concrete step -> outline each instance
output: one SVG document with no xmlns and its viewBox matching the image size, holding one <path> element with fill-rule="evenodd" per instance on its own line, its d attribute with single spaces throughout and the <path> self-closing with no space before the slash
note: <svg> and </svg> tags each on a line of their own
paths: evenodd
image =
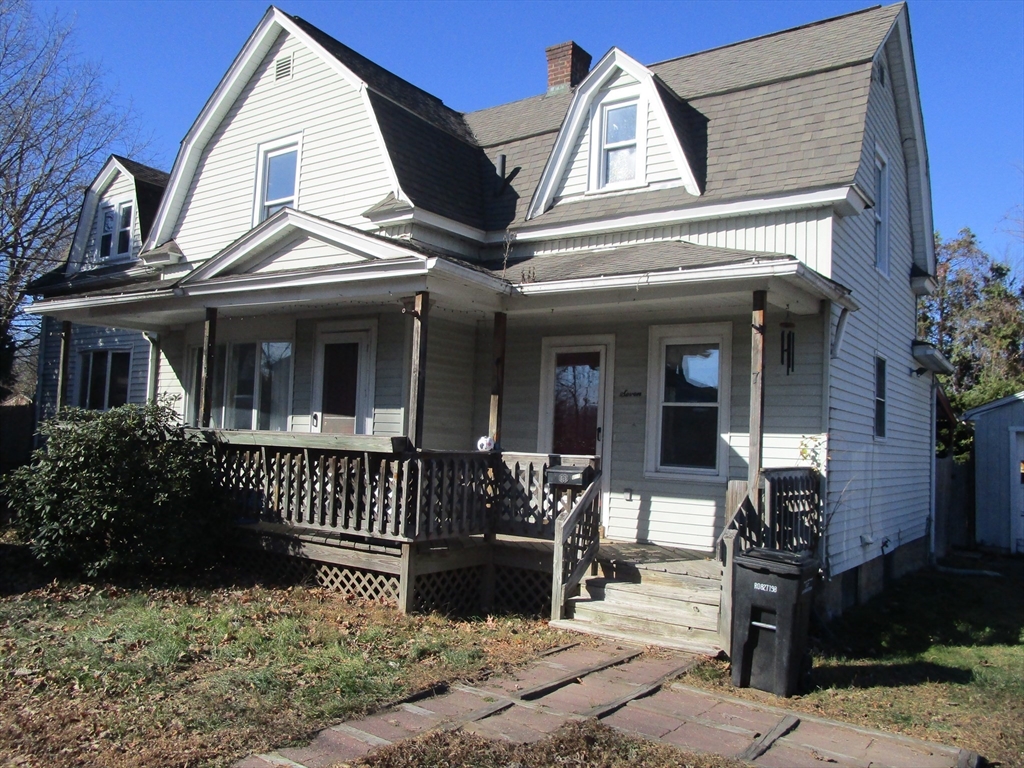
<svg viewBox="0 0 1024 768">
<path fill-rule="evenodd" d="M 686 577 L 688 581 L 680 581 L 672 585 L 643 582 L 639 583 L 603 578 L 591 578 L 586 580 L 584 584 L 586 591 L 591 598 L 620 601 L 637 601 L 650 603 L 668 608 L 675 602 L 686 602 L 718 607 L 721 600 L 721 583 L 716 581 Z"/>
<path fill-rule="evenodd" d="M 610 601 L 575 598 L 571 602 L 571 617 L 597 623 L 618 623 L 624 628 L 640 630 L 664 636 L 674 636 L 682 632 L 697 630 L 717 632 L 718 624 L 718 611 L 714 610 L 709 616 L 708 606 L 680 603 L 677 607 L 668 609 L 649 605 L 625 604 Z"/>
<path fill-rule="evenodd" d="M 650 645 L 715 657 L 719 656 L 723 651 L 719 636 L 715 633 L 704 632 L 681 636 L 668 637 L 651 635 L 645 632 L 616 627 L 606 624 L 597 624 L 576 619 L 551 620 L 550 627 L 604 637 L 620 642 L 631 644 Z"/>
</svg>

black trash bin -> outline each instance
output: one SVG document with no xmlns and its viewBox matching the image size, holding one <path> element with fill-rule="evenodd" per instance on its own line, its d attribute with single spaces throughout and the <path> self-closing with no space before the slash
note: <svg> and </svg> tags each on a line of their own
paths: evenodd
<svg viewBox="0 0 1024 768">
<path fill-rule="evenodd" d="M 735 557 L 733 591 L 732 684 L 738 687 L 752 687 L 787 697 L 797 692 L 804 672 L 810 670 L 807 655 L 808 624 L 819 561 L 809 553 L 793 553 L 762 549 L 754 549 Z"/>
</svg>

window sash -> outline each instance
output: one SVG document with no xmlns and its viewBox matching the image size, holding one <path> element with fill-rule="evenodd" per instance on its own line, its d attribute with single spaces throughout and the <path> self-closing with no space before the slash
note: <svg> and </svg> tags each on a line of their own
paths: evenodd
<svg viewBox="0 0 1024 768">
<path fill-rule="evenodd" d="M 889 176 L 887 163 L 880 157 L 876 157 L 875 166 L 875 190 L 876 198 L 874 210 L 875 226 L 875 265 L 877 269 L 885 274 L 889 272 Z"/>
<path fill-rule="evenodd" d="M 601 153 L 600 186 L 605 187 L 633 183 L 637 178 L 637 165 L 639 161 L 639 149 L 638 134 L 640 126 L 639 113 L 639 100 L 629 102 L 621 102 L 604 106 L 602 110 L 601 131 Z M 610 117 L 612 112 L 629 108 L 634 107 L 633 137 L 613 141 L 609 141 Z M 629 149 L 633 150 L 631 155 L 624 155 L 631 158 L 632 162 L 629 176 L 612 179 L 612 171 L 611 164 L 613 156 L 618 155 Z"/>
<path fill-rule="evenodd" d="M 660 384 L 658 392 L 657 439 L 655 448 L 657 452 L 656 469 L 660 471 L 677 471 L 718 472 L 720 459 L 719 443 L 722 430 L 722 396 L 723 364 L 722 343 L 718 341 L 700 341 L 695 339 L 666 337 L 661 339 L 659 360 Z M 671 347 L 701 348 L 714 351 L 717 364 L 715 374 L 715 396 L 714 400 L 695 397 L 673 400 L 668 379 L 669 351 Z M 690 414 L 689 424 L 677 420 L 683 413 Z M 677 431 L 677 440 L 670 442 L 669 429 Z M 683 365 L 688 354 L 684 351 L 679 363 Z M 708 431 L 708 426 L 713 419 L 714 428 Z"/>
<path fill-rule="evenodd" d="M 264 153 L 263 161 L 262 218 L 264 220 L 285 207 L 294 207 L 298 178 L 298 147 L 296 143 Z M 279 194 L 271 196 L 273 187 L 281 184 L 283 178 L 277 177 L 279 173 L 284 173 L 283 181 L 287 181 L 289 176 L 291 183 L 287 194 Z M 293 156 L 291 166 L 284 166 L 272 162 L 289 154 Z"/>
<path fill-rule="evenodd" d="M 117 223 L 118 227 L 117 254 L 118 256 L 130 254 L 132 241 L 131 234 L 133 207 L 131 204 L 125 204 L 119 207 Z"/>
<path fill-rule="evenodd" d="M 293 346 L 291 341 L 245 341 L 217 345 L 214 352 L 214 364 L 212 373 L 210 428 L 221 429 L 288 431 L 291 412 L 291 382 Z M 190 402 L 188 415 L 190 425 L 199 426 L 203 349 L 197 346 L 193 353 Z"/>
<path fill-rule="evenodd" d="M 130 384 L 131 353 L 127 351 L 111 350 L 92 350 L 81 354 L 81 372 L 79 388 L 79 407 L 95 410 L 106 410 L 124 405 L 128 402 L 128 392 Z"/>
<path fill-rule="evenodd" d="M 874 433 L 876 437 L 886 437 L 886 362 L 883 358 L 875 357 L 875 400 Z"/>
</svg>

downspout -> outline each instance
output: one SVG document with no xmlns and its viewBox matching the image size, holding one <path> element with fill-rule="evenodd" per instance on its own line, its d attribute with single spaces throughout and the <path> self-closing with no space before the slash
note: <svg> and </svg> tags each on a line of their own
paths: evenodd
<svg viewBox="0 0 1024 768">
<path fill-rule="evenodd" d="M 146 401 L 150 404 L 155 404 L 157 396 L 157 384 L 160 353 L 160 335 L 156 333 L 145 332 L 144 335 L 149 343 L 149 360 L 147 382 L 147 390 Z"/>
</svg>

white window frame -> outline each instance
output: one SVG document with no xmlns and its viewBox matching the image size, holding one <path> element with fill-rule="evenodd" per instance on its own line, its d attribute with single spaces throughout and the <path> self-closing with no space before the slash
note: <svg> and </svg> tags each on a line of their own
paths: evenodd
<svg viewBox="0 0 1024 768">
<path fill-rule="evenodd" d="M 875 202 L 873 209 L 873 214 L 875 229 L 875 267 L 882 275 L 889 276 L 891 255 L 890 230 L 891 212 L 890 214 L 891 192 L 890 166 L 887 156 L 880 147 L 876 146 L 874 164 L 876 187 L 881 187 L 874 190 Z"/>
<path fill-rule="evenodd" d="M 252 339 L 239 338 L 228 341 L 218 341 L 216 346 L 225 348 L 224 390 L 221 394 L 221 406 L 220 423 L 224 425 L 227 400 L 227 390 L 230 380 L 229 370 L 232 348 L 240 345 L 255 344 L 257 352 L 252 414 L 250 422 L 251 426 L 248 430 L 231 428 L 235 431 L 257 431 L 261 390 L 260 368 L 262 355 L 262 344 L 267 343 L 287 343 L 291 345 L 292 361 L 289 377 L 287 398 L 288 408 L 286 426 L 286 431 L 292 431 L 294 403 L 294 389 L 296 346 L 294 338 L 270 335 Z M 201 409 L 198 400 L 200 392 L 195 389 L 197 379 L 200 374 L 202 362 L 200 358 L 203 347 L 199 345 L 190 345 L 188 349 L 188 366 L 185 413 L 187 423 L 191 424 L 193 411 L 198 416 Z M 197 422 L 194 426 L 200 426 Z"/>
<path fill-rule="evenodd" d="M 646 438 L 645 477 L 652 478 L 715 482 L 727 482 L 729 471 L 731 378 L 732 355 L 732 322 L 651 326 L 649 332 L 647 411 Z M 663 378 L 665 351 L 667 345 L 713 343 L 719 345 L 718 449 L 716 455 L 716 469 L 706 469 L 691 467 L 661 467 L 660 454 L 662 424 L 661 413 L 664 384 Z"/>
<path fill-rule="evenodd" d="M 359 344 L 359 376 L 356 407 L 356 435 L 372 435 L 375 403 L 375 382 L 377 339 L 377 319 L 356 321 L 340 321 L 317 324 L 309 423 L 309 432 L 320 433 L 322 426 L 322 411 L 324 348 L 327 343 L 338 342 L 354 342 Z"/>
<path fill-rule="evenodd" d="M 125 201 L 116 206 L 116 226 L 114 232 L 115 242 L 112 251 L 111 260 L 117 261 L 130 259 L 132 255 L 134 243 L 133 233 L 135 220 L 137 213 L 134 201 Z M 121 221 L 123 212 L 126 207 L 130 207 L 132 211 L 127 229 L 128 237 L 128 247 L 127 251 L 116 250 L 119 244 L 121 232 L 125 229 L 121 225 Z"/>
<path fill-rule="evenodd" d="M 279 198 L 275 200 L 265 200 L 266 173 L 269 159 L 274 156 L 294 150 L 296 154 L 295 185 L 294 191 L 289 207 L 299 210 L 299 196 L 302 156 L 302 142 L 303 134 L 299 133 L 262 143 L 258 145 L 256 164 L 256 184 L 254 192 L 254 202 L 252 226 L 256 226 L 269 217 L 264 216 L 264 211 L 268 205 L 280 204 L 280 202 L 290 198 Z"/>
<path fill-rule="evenodd" d="M 82 400 L 82 387 L 91 387 L 91 376 L 86 371 L 85 359 L 97 352 L 108 352 L 105 381 L 104 404 L 99 410 L 104 411 L 109 410 L 112 356 L 117 353 L 128 353 L 128 385 L 126 395 L 126 403 L 131 403 L 133 351 L 132 347 L 117 346 L 115 347 L 95 347 L 78 351 L 78 368 L 75 385 L 75 401 L 83 408 L 89 407 L 80 405 Z M 88 388 L 85 393 L 85 400 L 88 404 L 89 393 Z M 91 373 L 91 361 L 88 367 Z"/>
<path fill-rule="evenodd" d="M 588 194 L 633 189 L 646 186 L 646 159 L 648 116 L 648 105 L 646 99 L 637 86 L 625 88 L 614 88 L 594 101 L 590 113 L 590 122 L 589 175 Z M 605 177 L 605 149 L 628 145 L 624 143 L 608 147 L 604 143 L 606 118 L 609 110 L 635 104 L 637 109 L 635 147 L 636 145 L 636 164 L 635 175 L 632 180 L 615 183 L 607 183 Z"/>
</svg>

